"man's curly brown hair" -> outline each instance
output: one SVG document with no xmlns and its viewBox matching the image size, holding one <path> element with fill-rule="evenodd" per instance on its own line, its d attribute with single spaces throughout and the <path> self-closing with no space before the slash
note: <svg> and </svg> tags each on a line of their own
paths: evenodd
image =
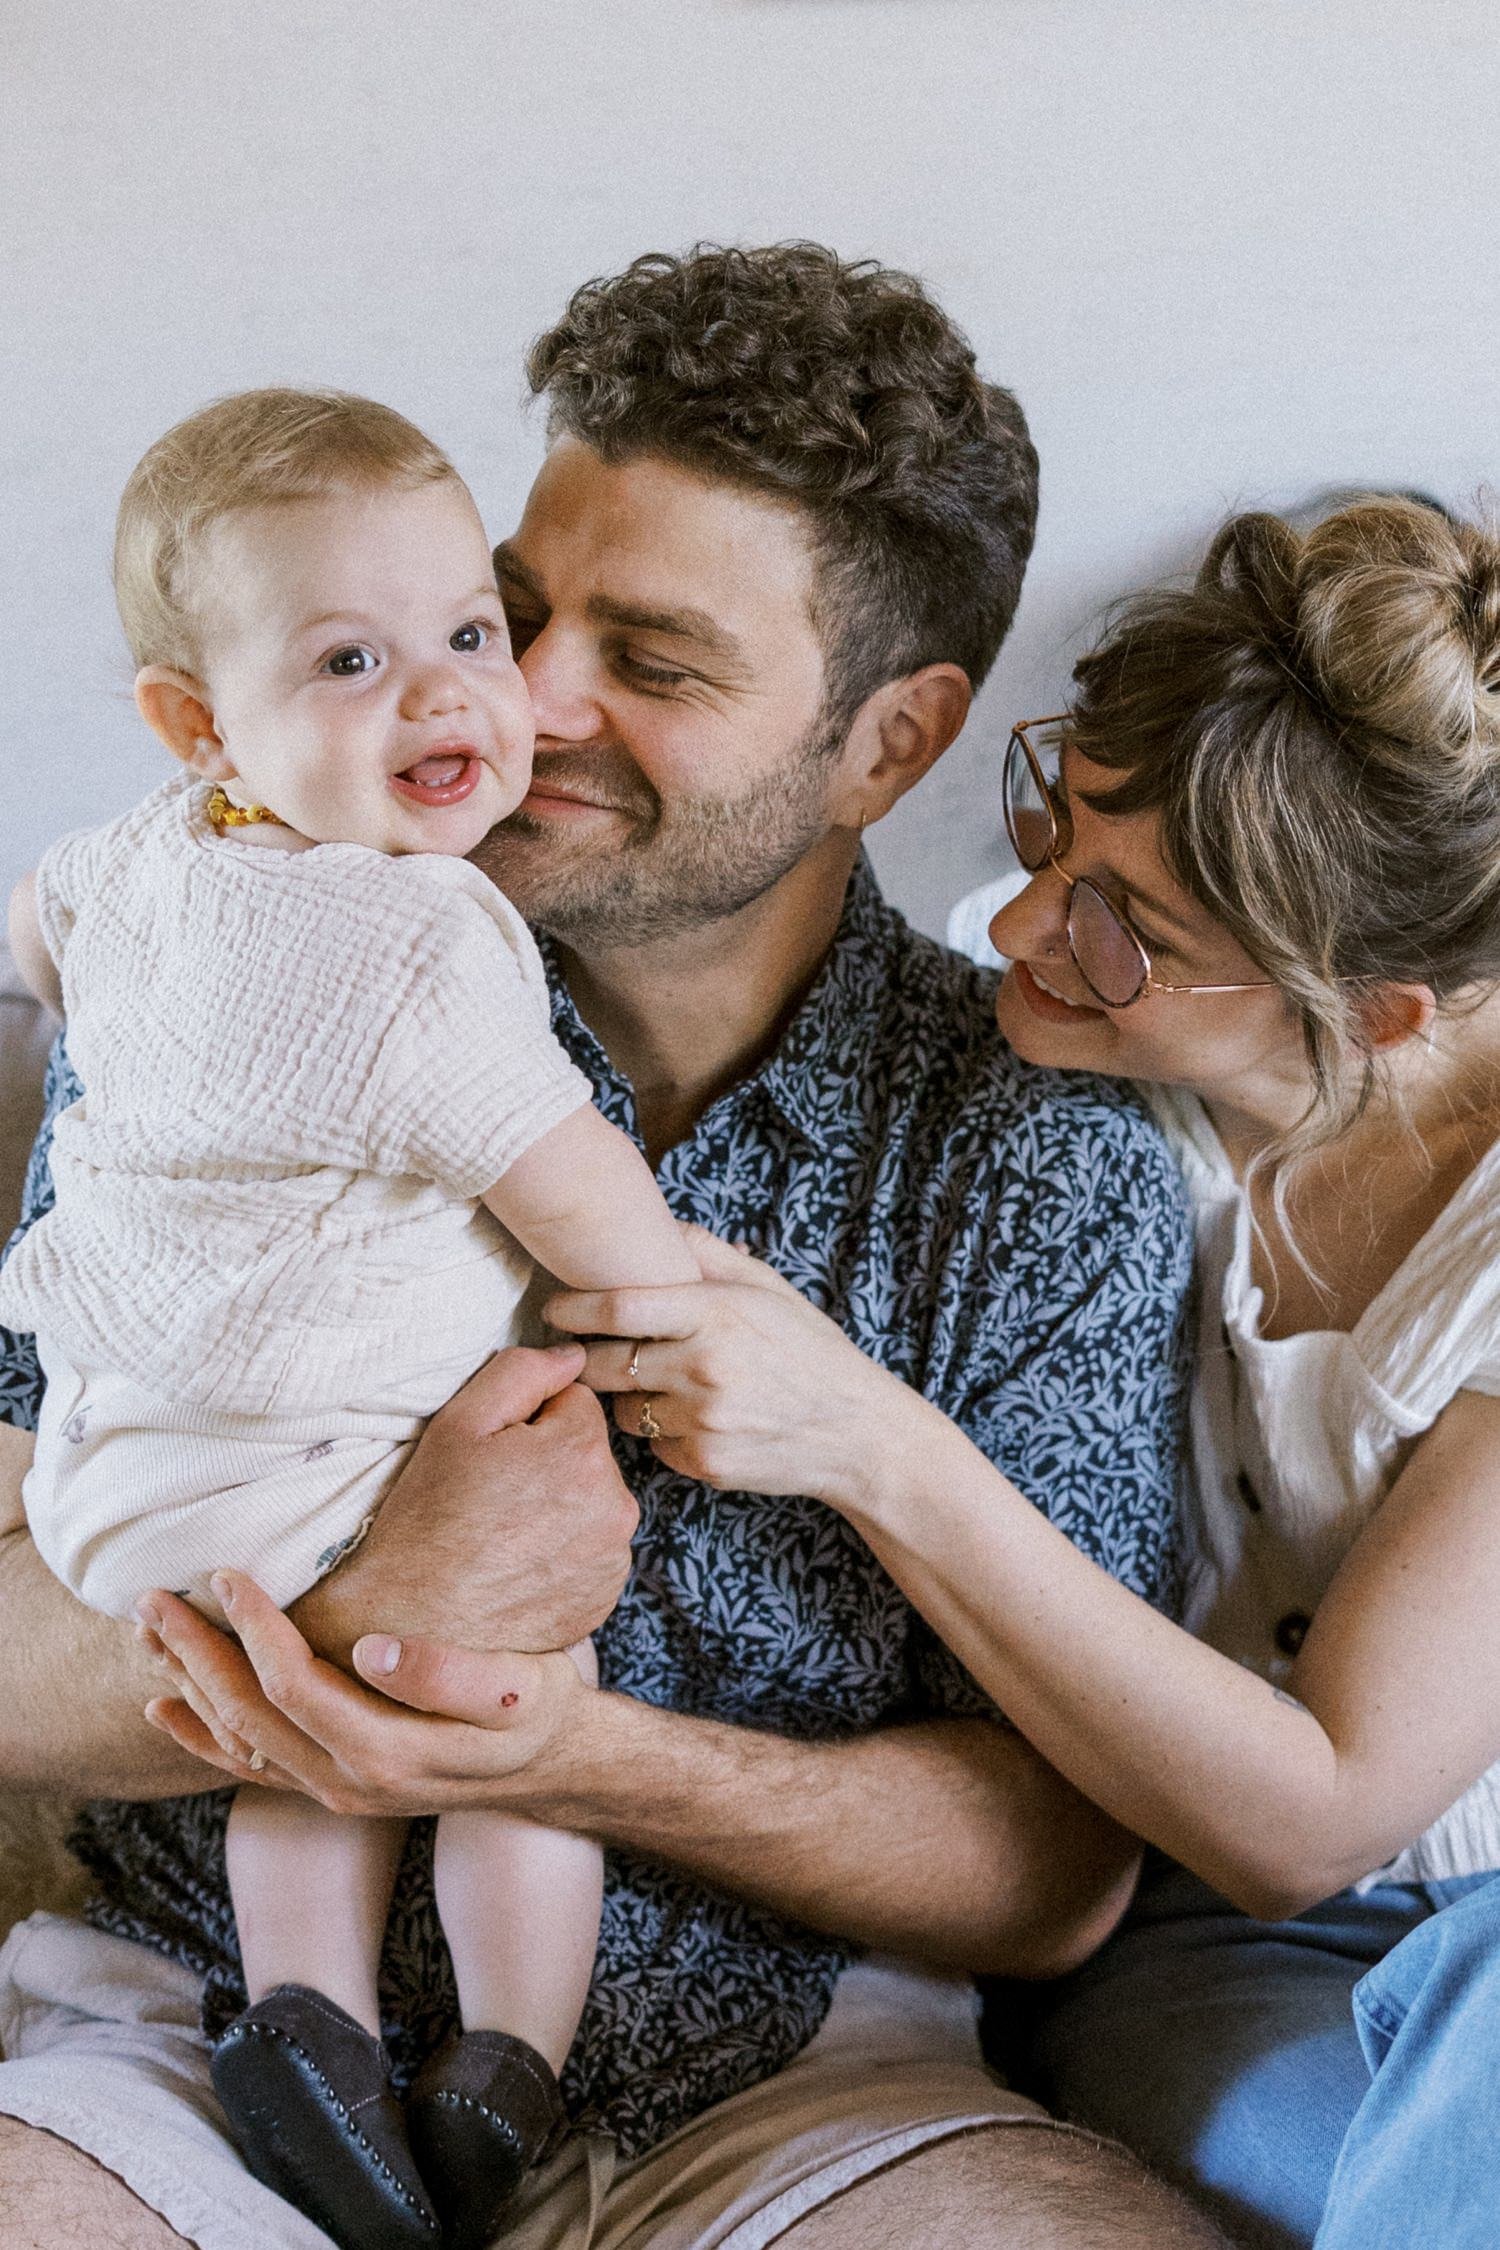
<svg viewBox="0 0 1500 2250">
<path fill-rule="evenodd" d="M 611 463 L 644 453 L 794 504 L 810 523 L 817 565 L 813 614 L 828 664 L 824 715 L 845 724 L 874 689 L 933 662 L 957 663 L 976 688 L 989 670 L 1014 614 L 1035 532 L 1038 464 L 1021 408 L 1011 392 L 981 381 L 970 344 L 913 276 L 869 261 L 847 262 L 813 242 L 744 249 L 700 243 L 685 255 L 645 254 L 620 275 L 586 282 L 527 356 L 531 389 L 549 399 L 549 434 L 578 437 Z"/>
</svg>

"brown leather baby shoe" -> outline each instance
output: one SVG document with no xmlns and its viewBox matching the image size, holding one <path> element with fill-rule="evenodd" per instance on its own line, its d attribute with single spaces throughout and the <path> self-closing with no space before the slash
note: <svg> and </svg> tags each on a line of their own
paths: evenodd
<svg viewBox="0 0 1500 2250">
<path fill-rule="evenodd" d="M 253 2175 L 307 2215 L 344 2250 L 439 2250 L 440 2226 L 411 2152 L 401 2107 L 390 2090 L 383 2047 L 356 2019 L 316 1990 L 291 1984 L 279 1986 L 229 2024 L 212 2058 L 212 2080 L 237 2143 Z"/>
<path fill-rule="evenodd" d="M 502 2032 L 479 2030 L 459 2035 L 425 2065 L 408 2095 L 407 2116 L 411 2145 L 443 2227 L 444 2250 L 488 2250 L 502 2231 L 505 2214 L 527 2173 L 566 2122 L 556 2077 L 547 2061 L 530 2044 Z"/>
</svg>

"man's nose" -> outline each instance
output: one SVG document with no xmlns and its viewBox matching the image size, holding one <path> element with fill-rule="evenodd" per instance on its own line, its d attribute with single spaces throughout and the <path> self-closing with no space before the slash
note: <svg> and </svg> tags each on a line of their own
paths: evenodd
<svg viewBox="0 0 1500 2250">
<path fill-rule="evenodd" d="M 435 717 L 450 715 L 467 707 L 467 694 L 459 667 L 452 663 L 435 663 L 416 667 L 410 672 L 404 684 L 399 706 L 401 716 L 408 721 L 418 722 Z"/>
<path fill-rule="evenodd" d="M 542 629 L 517 658 L 532 703 L 538 740 L 581 742 L 595 740 L 603 726 L 593 652 L 558 628 L 554 621 Z"/>
</svg>

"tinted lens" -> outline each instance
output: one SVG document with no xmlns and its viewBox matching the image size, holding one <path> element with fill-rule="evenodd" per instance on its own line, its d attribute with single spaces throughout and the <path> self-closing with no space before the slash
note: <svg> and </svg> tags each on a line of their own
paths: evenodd
<svg viewBox="0 0 1500 2250">
<path fill-rule="evenodd" d="M 1083 879 L 1074 885 L 1069 917 L 1069 933 L 1077 967 L 1100 999 L 1108 1006 L 1125 1006 L 1137 998 L 1145 985 L 1150 968 L 1137 941 L 1105 897 L 1089 882 Z"/>
<path fill-rule="evenodd" d="M 1006 823 L 1010 839 L 1023 870 L 1034 873 L 1044 865 L 1054 847 L 1055 829 L 1050 805 L 1039 783 L 1020 737 L 1012 736 L 1007 755 L 1004 798 Z"/>
</svg>

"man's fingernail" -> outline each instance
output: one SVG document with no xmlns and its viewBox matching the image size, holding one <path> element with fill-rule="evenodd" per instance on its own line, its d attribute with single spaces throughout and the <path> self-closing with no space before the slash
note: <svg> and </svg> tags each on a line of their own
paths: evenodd
<svg viewBox="0 0 1500 2250">
<path fill-rule="evenodd" d="M 402 1641 L 398 1638 L 376 1635 L 362 1637 L 353 1652 L 361 1669 L 369 1673 L 390 1674 L 398 1667 L 402 1654 Z"/>
<path fill-rule="evenodd" d="M 226 1574 L 221 1572 L 211 1575 L 210 1587 L 215 1597 L 226 1611 L 232 1608 L 234 1600 L 234 1589 L 232 1583 Z"/>
<path fill-rule="evenodd" d="M 149 1597 L 143 1597 L 135 1604 L 135 1614 L 140 1624 L 154 1634 L 159 1632 L 162 1622 L 161 1612 Z"/>
</svg>

